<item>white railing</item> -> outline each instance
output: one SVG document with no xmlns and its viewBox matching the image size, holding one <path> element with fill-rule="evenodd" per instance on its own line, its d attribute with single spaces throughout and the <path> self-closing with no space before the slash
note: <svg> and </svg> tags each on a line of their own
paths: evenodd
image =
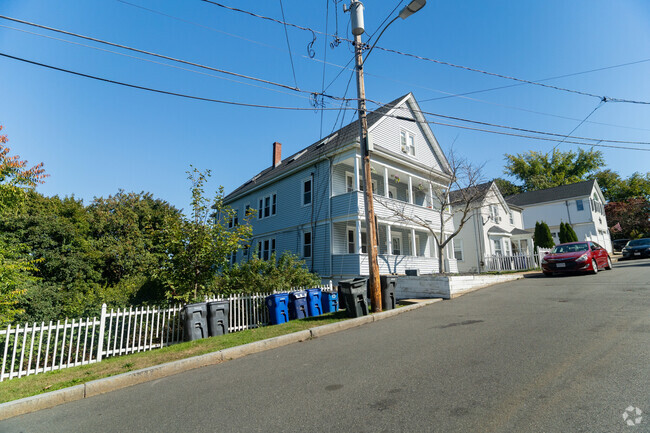
<svg viewBox="0 0 650 433">
<path fill-rule="evenodd" d="M 183 328 L 180 315 L 183 305 L 179 304 L 165 308 L 149 307 L 109 310 L 104 303 L 99 317 L 76 319 L 44 323 L 10 325 L 0 331 L 0 347 L 3 351 L 0 381 L 82 365 L 99 362 L 104 358 L 160 348 L 183 341 Z M 226 297 L 218 297 L 206 300 L 229 300 L 229 332 L 235 332 L 267 325 L 270 321 L 264 299 L 272 293 L 256 293 L 244 295 L 237 294 Z M 324 291 L 334 291 L 331 280 L 328 285 L 318 287 Z"/>
<path fill-rule="evenodd" d="M 486 256 L 484 259 L 484 267 L 486 271 L 515 271 L 531 269 L 536 269 L 540 267 L 538 254 L 514 254 L 512 255 L 498 255 Z"/>
</svg>

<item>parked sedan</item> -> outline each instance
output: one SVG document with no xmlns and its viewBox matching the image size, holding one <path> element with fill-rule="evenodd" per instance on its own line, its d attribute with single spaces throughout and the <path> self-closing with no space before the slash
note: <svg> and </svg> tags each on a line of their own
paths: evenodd
<svg viewBox="0 0 650 433">
<path fill-rule="evenodd" d="M 554 247 L 549 254 L 545 255 L 541 262 L 543 274 L 547 276 L 551 276 L 555 273 L 587 272 L 595 274 L 601 269 L 612 269 L 612 263 L 608 253 L 604 248 L 594 242 L 576 242 L 561 244 Z"/>
<path fill-rule="evenodd" d="M 650 238 L 643 238 L 641 239 L 633 240 L 629 241 L 622 251 L 623 256 L 622 259 L 645 258 L 650 257 Z"/>
</svg>

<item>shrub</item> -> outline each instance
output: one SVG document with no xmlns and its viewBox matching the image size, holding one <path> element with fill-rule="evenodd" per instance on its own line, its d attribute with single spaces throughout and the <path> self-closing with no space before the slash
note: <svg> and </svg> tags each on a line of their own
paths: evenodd
<svg viewBox="0 0 650 433">
<path fill-rule="evenodd" d="M 239 264 L 235 264 L 224 268 L 221 273 L 216 279 L 212 290 L 219 294 L 246 293 L 284 291 L 297 287 L 318 286 L 321 281 L 317 274 L 311 272 L 305 267 L 305 262 L 293 254 L 284 252 L 276 261 L 275 252 L 268 261 L 258 258 L 254 252 L 248 261 Z"/>
<path fill-rule="evenodd" d="M 555 244 L 551 234 L 550 229 L 546 223 L 542 221 L 543 222 L 537 222 L 536 224 L 534 236 L 534 243 L 535 247 L 548 248 L 552 248 Z"/>
</svg>

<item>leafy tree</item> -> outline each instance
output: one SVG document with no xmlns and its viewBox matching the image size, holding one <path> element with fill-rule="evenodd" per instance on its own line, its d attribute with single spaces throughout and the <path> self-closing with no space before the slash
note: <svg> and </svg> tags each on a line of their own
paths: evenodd
<svg viewBox="0 0 650 433">
<path fill-rule="evenodd" d="M 26 291 L 26 284 L 32 283 L 34 279 L 31 273 L 35 268 L 36 260 L 28 254 L 26 246 L 19 243 L 11 242 L 4 231 L 0 231 L 0 325 L 13 320 L 14 316 L 22 311 L 17 305 L 20 297 Z M 17 155 L 9 155 L 10 148 L 6 146 L 8 139 L 6 135 L 0 134 L 0 217 L 16 213 L 19 209 L 26 192 L 43 182 L 45 176 L 42 162 L 30 168 L 27 167 L 27 161 L 23 160 Z M 0 132 L 4 127 L 0 125 Z"/>
<path fill-rule="evenodd" d="M 615 202 L 624 200 L 630 198 L 641 197 L 650 200 L 650 171 L 644 175 L 638 172 L 636 172 L 626 179 L 621 178 L 619 174 L 609 169 L 597 172 L 593 176 L 597 181 L 602 190 L 606 200 Z"/>
<path fill-rule="evenodd" d="M 605 210 L 608 223 L 611 227 L 610 230 L 616 238 L 628 238 L 633 239 L 646 236 L 650 236 L 650 201 L 643 198 L 629 198 L 622 201 L 616 202 L 610 202 L 605 205 Z"/>
<path fill-rule="evenodd" d="M 240 223 L 229 229 L 225 224 L 235 217 L 235 211 L 223 203 L 224 193 L 221 186 L 212 201 L 205 197 L 204 186 L 210 175 L 210 170 L 202 172 L 192 166 L 192 170 L 187 172 L 191 184 L 192 198 L 190 219 L 173 220 L 167 219 L 166 223 L 167 237 L 167 252 L 169 259 L 165 263 L 161 276 L 167 287 L 167 298 L 186 301 L 195 300 L 209 291 L 218 271 L 227 265 L 229 255 L 243 246 L 252 234 L 252 228 L 249 222 L 251 215 L 245 215 Z"/>
<path fill-rule="evenodd" d="M 280 291 L 286 291 L 296 287 L 320 286 L 320 278 L 315 274 L 310 272 L 305 265 L 304 260 L 300 260 L 296 255 L 285 252 L 276 261 L 276 254 L 272 254 L 269 260 L 262 260 L 254 253 L 248 261 L 225 267 L 215 281 L 213 290 L 220 294 L 265 292 Z"/>
<path fill-rule="evenodd" d="M 521 187 L 505 179 L 501 178 L 495 178 L 494 181 L 497 185 L 501 193 L 504 197 L 521 193 L 523 191 Z"/>
<path fill-rule="evenodd" d="M 534 235 L 534 246 L 544 248 L 551 248 L 555 246 L 550 229 L 546 223 L 542 221 L 543 222 L 536 222 L 535 230 Z"/>
<path fill-rule="evenodd" d="M 555 148 L 551 153 L 546 153 L 531 151 L 527 153 L 513 155 L 505 154 L 506 165 L 503 173 L 516 178 L 522 182 L 521 187 L 523 191 L 531 191 L 579 182 L 588 179 L 590 175 L 604 164 L 602 152 L 591 149 L 587 151 L 579 149 L 578 153 L 573 151 L 563 152 Z"/>
</svg>

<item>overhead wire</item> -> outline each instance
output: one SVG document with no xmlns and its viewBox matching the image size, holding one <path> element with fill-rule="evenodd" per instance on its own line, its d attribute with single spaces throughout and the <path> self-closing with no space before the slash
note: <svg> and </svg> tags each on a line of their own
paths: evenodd
<svg viewBox="0 0 650 433">
<path fill-rule="evenodd" d="M 573 133 L 592 115 L 607 101 L 603 100 L 598 103 L 598 104 L 580 123 L 571 130 L 571 132 L 564 137 L 554 146 L 554 150 L 561 144 L 564 142 L 567 137 L 572 136 Z"/>
<path fill-rule="evenodd" d="M 197 100 L 209 102 L 247 107 L 298 111 L 309 111 L 314 109 L 310 107 L 296 107 L 276 106 L 246 103 L 210 98 L 184 94 L 131 84 L 96 76 L 78 72 L 26 59 L 0 52 L 0 56 L 26 63 L 62 72 L 95 80 L 146 91 L 162 94 Z M 324 110 L 333 111 L 337 108 L 328 108 L 324 107 L 320 110 Z"/>
<path fill-rule="evenodd" d="M 465 70 L 486 75 L 519 82 L 524 84 L 528 84 L 565 92 L 596 98 L 600 100 L 606 99 L 611 102 L 626 103 L 646 105 L 650 105 L 650 101 L 633 100 L 624 98 L 610 97 L 563 87 L 551 85 L 507 75 L 487 71 L 440 60 L 379 46 L 374 48 L 387 52 L 451 67 Z M 228 6 L 222 4 L 211 0 L 200 0 L 207 3 L 227 9 L 247 14 L 258 18 L 267 20 L 281 24 L 285 24 L 282 21 L 269 17 L 241 9 Z M 285 23 L 288 25 L 303 30 L 325 35 L 332 36 L 327 33 L 291 23 Z M 345 41 L 353 43 L 353 40 L 346 38 Z"/>
<path fill-rule="evenodd" d="M 288 52 L 294 80 L 295 86 L 297 89 L 298 87 L 294 63 L 293 60 L 289 38 L 286 23 L 284 26 L 284 31 L 287 44 L 288 48 Z M 285 18 L 284 10 L 282 2 L 282 0 L 279 0 L 283 21 L 286 21 Z"/>
<path fill-rule="evenodd" d="M 306 99 L 310 99 L 310 97 L 296 92 L 290 92 L 249 82 L 237 80 L 226 76 L 221 76 L 168 63 L 161 62 L 116 51 L 96 46 L 81 43 L 56 37 L 33 32 L 23 29 L 6 26 L 0 24 L 0 27 L 36 36 L 69 44 L 113 54 L 137 60 L 167 67 L 223 80 L 257 88 L 301 98 Z"/>
</svg>

